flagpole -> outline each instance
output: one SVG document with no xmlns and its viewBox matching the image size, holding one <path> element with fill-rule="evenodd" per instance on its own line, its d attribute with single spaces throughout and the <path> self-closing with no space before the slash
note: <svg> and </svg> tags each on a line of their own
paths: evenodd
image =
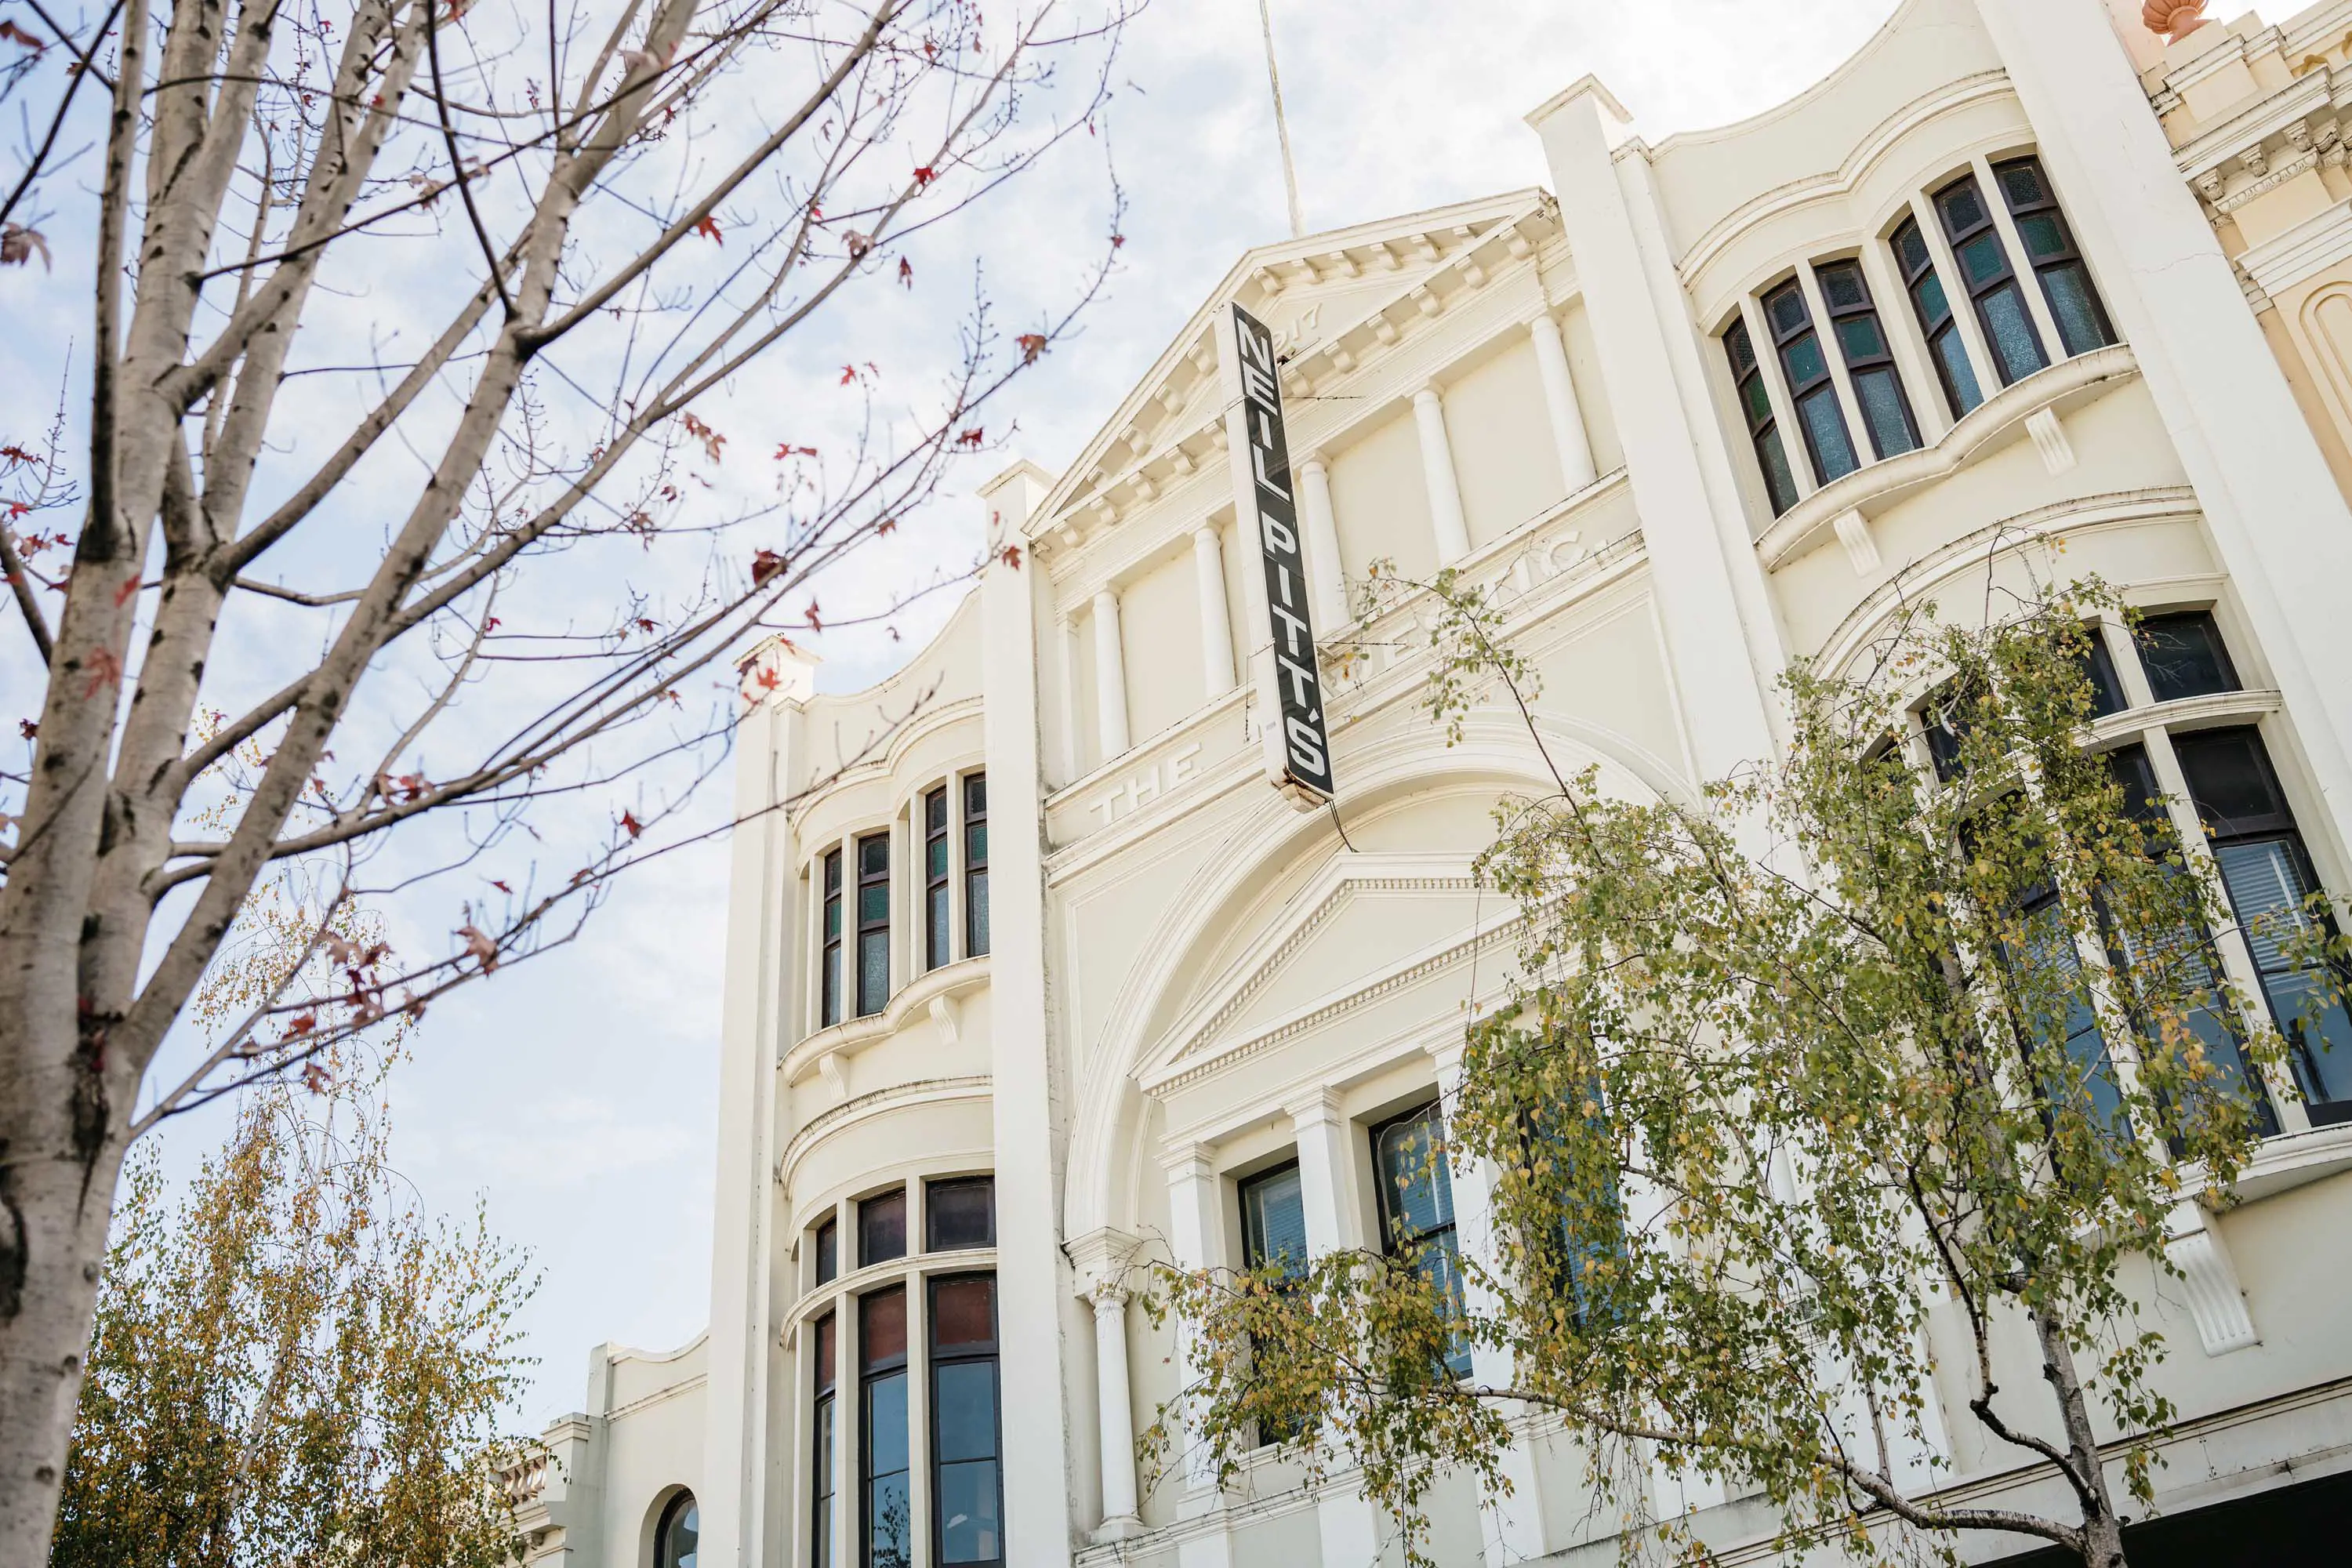
<svg viewBox="0 0 2352 1568">
<path fill-rule="evenodd" d="M 1263 34 L 1287 197 L 1291 228 L 1294 238 L 1303 238 L 1306 233 L 1298 185 L 1276 64 L 1270 16 L 1270 0 L 1259 0 Z"/>
</svg>

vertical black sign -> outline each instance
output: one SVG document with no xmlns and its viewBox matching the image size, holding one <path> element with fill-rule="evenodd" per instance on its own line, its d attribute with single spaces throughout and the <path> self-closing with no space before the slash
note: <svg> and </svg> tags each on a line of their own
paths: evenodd
<svg viewBox="0 0 2352 1568">
<path fill-rule="evenodd" d="M 1334 794 L 1322 693 L 1294 498 L 1274 340 L 1270 331 L 1236 303 L 1233 311 L 1243 388 L 1245 450 L 1234 456 L 1251 464 L 1258 544 L 1263 565 L 1273 639 L 1278 731 L 1268 762 L 1279 757 L 1279 779 L 1285 785 L 1327 800 Z"/>
</svg>

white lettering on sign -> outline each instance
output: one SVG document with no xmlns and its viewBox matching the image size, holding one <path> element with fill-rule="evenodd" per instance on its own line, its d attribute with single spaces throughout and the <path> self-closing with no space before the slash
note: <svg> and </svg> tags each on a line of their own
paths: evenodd
<svg viewBox="0 0 2352 1568">
<path fill-rule="evenodd" d="M 1142 808 L 1195 778 L 1202 744 L 1195 743 L 1167 757 L 1140 774 L 1131 776 L 1119 784 L 1107 787 L 1101 796 L 1088 803 L 1086 809 L 1098 816 L 1103 827 Z"/>
</svg>

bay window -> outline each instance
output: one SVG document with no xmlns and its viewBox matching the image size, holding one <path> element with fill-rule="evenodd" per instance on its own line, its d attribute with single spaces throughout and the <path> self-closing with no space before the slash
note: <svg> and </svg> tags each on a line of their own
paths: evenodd
<svg viewBox="0 0 2352 1568">
<path fill-rule="evenodd" d="M 859 1299 L 861 1568 L 911 1568 L 913 1546 L 908 1434 L 907 1294 L 904 1287 L 894 1287 Z"/>
<path fill-rule="evenodd" d="M 1793 279 L 1765 296 L 1763 309 L 1774 339 L 1797 419 L 1818 483 L 1826 484 L 1859 468 L 1830 367 L 1800 283 Z"/>
<path fill-rule="evenodd" d="M 923 798 L 925 896 L 926 969 L 936 969 L 952 961 L 950 903 L 948 791 L 944 785 L 928 792 Z"/>
<path fill-rule="evenodd" d="M 1775 515 L 1787 512 L 1801 499 L 1779 429 L 1762 365 L 1755 353 L 1745 321 L 1735 321 L 1723 334 L 1723 342 L 1729 360 L 1740 406 Z"/>
<path fill-rule="evenodd" d="M 1982 395 L 1969 352 L 1929 247 L 1916 217 L 1906 219 L 1891 235 L 1891 244 L 1951 416 L 1958 420 L 1982 403 Z"/>
<path fill-rule="evenodd" d="M 1837 340 L 1874 455 L 1882 460 L 1916 449 L 1920 443 L 1909 404 L 1862 267 L 1856 260 L 1842 260 L 1817 266 L 1815 275 L 1830 321 L 1830 332 Z"/>
<path fill-rule="evenodd" d="M 2098 294 L 2037 158 L 2023 157 L 1995 165 L 1993 172 L 2069 356 L 2079 355 L 2116 342 L 2116 336 Z"/>
<path fill-rule="evenodd" d="M 843 938 L 843 852 L 837 848 L 828 852 L 822 860 L 822 932 L 819 968 L 821 1026 L 829 1026 L 842 1022 L 842 1000 L 841 966 Z"/>
<path fill-rule="evenodd" d="M 2046 367 L 2049 362 L 1999 232 L 1974 174 L 1960 177 L 1937 193 L 1934 202 L 2004 384 L 2011 384 Z"/>
<path fill-rule="evenodd" d="M 889 943 L 889 836 L 886 833 L 860 837 L 856 846 L 858 865 L 856 1011 L 861 1017 L 880 1012 L 887 1003 L 890 986 Z"/>
<path fill-rule="evenodd" d="M 965 852 L 965 910 L 967 956 L 978 956 L 990 952 L 989 869 L 986 775 L 975 773 L 963 780 Z"/>
<path fill-rule="evenodd" d="M 836 1319 L 829 1313 L 813 1324 L 814 1376 L 811 1434 L 811 1510 L 810 1531 L 812 1568 L 835 1568 L 837 1352 Z"/>
</svg>

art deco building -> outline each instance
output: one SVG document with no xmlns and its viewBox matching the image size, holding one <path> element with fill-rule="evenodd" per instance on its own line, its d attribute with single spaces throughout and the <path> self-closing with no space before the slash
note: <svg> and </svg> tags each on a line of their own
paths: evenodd
<svg viewBox="0 0 2352 1568">
<path fill-rule="evenodd" d="M 1497 798 L 1548 776 L 1517 716 L 1480 713 L 1451 747 L 1426 717 L 1423 601 L 1358 622 L 1356 589 L 1379 559 L 1418 579 L 1450 565 L 1503 595 L 1514 644 L 1541 669 L 1544 745 L 1628 796 L 1678 799 L 1776 745 L 1775 677 L 1799 656 L 1840 668 L 1901 601 L 1982 598 L 1987 574 L 2102 574 L 2162 630 L 2160 657 L 2105 627 L 2115 678 L 2095 743 L 2137 753 L 2247 919 L 2318 888 L 2352 891 L 2352 0 L 2157 38 L 2132 0 L 1909 0 L 1861 53 L 1811 91 L 1743 124 L 1645 142 L 1604 86 L 1583 79 L 1530 114 L 1552 184 L 1248 253 L 1063 474 L 1017 465 L 984 488 L 972 522 L 1023 558 L 991 569 L 935 641 L 875 689 L 819 697 L 797 653 L 772 643 L 747 661 L 736 793 L 751 821 L 733 840 L 710 1328 L 679 1352 L 596 1351 L 583 1409 L 549 1434 L 560 1464 L 515 1477 L 539 1562 L 572 1568 L 1361 1568 L 1394 1558 L 1380 1517 L 1344 1473 L 1317 1491 L 1272 1447 L 1221 1491 L 1187 1468 L 1139 1486 L 1135 1438 L 1180 1384 L 1177 1342 L 1128 1300 L 1133 1259 L 1242 1265 L 1284 1233 L 1317 1250 L 1381 1244 L 1390 1169 L 1441 1114 L 1467 1006 L 1492 994 L 1511 948 L 1511 913 L 1471 878 Z M 2305 1033 L 2237 1207 L 2177 1212 L 2168 1278 L 2142 1268 L 2146 1314 L 2171 1341 L 2162 1385 L 2180 1407 L 2144 1562 L 2297 1562 L 2294 1532 L 2352 1501 L 2352 1021 Z M 1303 811 L 1269 780 L 1264 735 L 1281 676 L 1255 528 L 1235 526 L 1242 374 L 1226 324 L 1236 303 L 1274 329 L 1338 811 Z M 1512 1448 L 1507 1498 L 1447 1479 L 1432 1499 L 1434 1551 L 1452 1565 L 1614 1561 L 1570 1438 L 1537 1424 Z M 2056 1480 L 1993 1450 L 1956 1405 L 1923 1489 L 2053 1507 Z M 1769 1561 L 1761 1505 L 1660 1474 L 1658 1501 L 1738 1562 Z M 2224 959 L 2285 1017 L 2300 1010 L 2273 945 L 2228 938 Z M 1441 1194 L 1406 1217 L 1433 1234 L 1480 1207 Z M 1966 1542 L 1988 1562 L 2034 1543 Z"/>
</svg>

